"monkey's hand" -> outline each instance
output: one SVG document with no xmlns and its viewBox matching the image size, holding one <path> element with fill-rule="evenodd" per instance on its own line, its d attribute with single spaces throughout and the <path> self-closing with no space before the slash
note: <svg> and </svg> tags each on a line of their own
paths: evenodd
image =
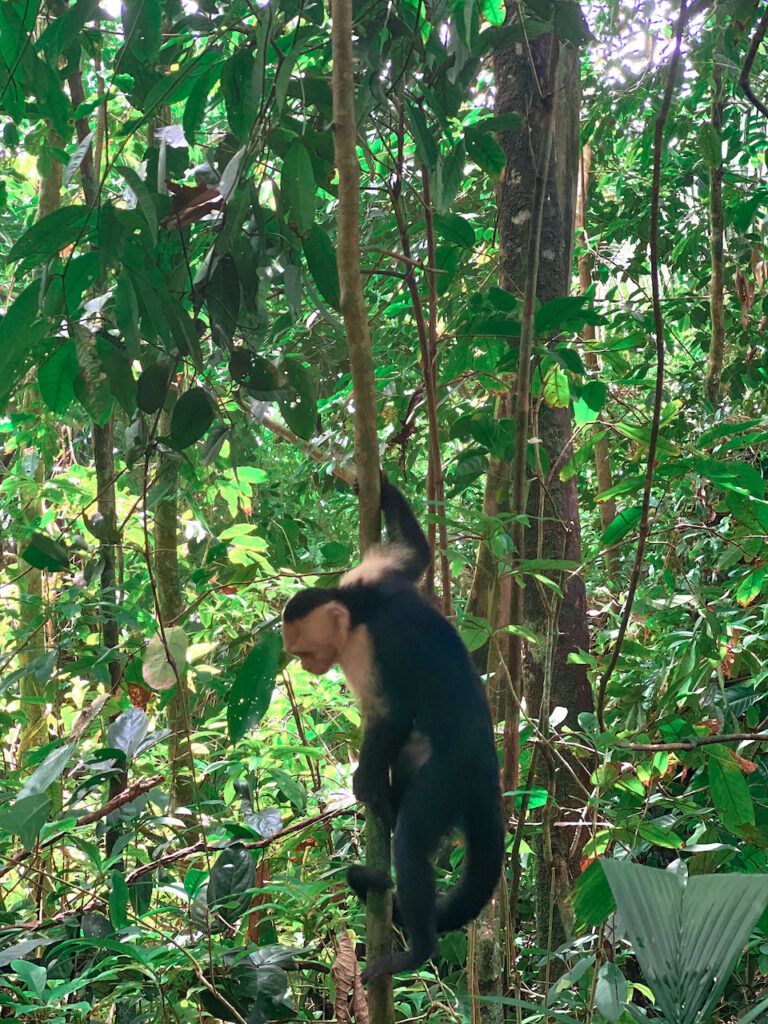
<svg viewBox="0 0 768 1024">
<path fill-rule="evenodd" d="M 393 817 L 392 806 L 391 788 L 389 782 L 386 778 L 379 778 L 369 772 L 358 769 L 353 776 L 353 792 L 356 798 L 370 809 L 376 817 L 380 818 L 385 824 L 390 825 Z"/>
<path fill-rule="evenodd" d="M 390 486 L 387 475 L 383 470 L 380 470 L 380 488 L 382 495 L 385 491 Z M 353 493 L 357 496 L 359 496 L 360 491 L 358 479 L 356 475 L 352 483 Z"/>
</svg>

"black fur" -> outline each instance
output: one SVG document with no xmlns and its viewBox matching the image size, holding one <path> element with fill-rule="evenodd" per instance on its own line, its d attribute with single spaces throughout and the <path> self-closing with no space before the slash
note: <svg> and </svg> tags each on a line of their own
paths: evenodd
<svg viewBox="0 0 768 1024">
<path fill-rule="evenodd" d="M 498 765 L 491 720 L 483 687 L 459 634 L 414 584 L 431 560 L 428 543 L 403 496 L 383 477 L 382 504 L 389 538 L 413 551 L 413 562 L 373 583 L 357 583 L 327 591 L 312 590 L 295 596 L 286 608 L 286 617 L 293 621 L 328 600 L 340 602 L 349 610 L 351 623 L 367 628 L 373 653 L 375 684 L 380 687 L 386 712 L 367 721 L 353 787 L 358 798 L 378 810 L 395 802 L 394 859 L 397 883 L 396 916 L 408 933 L 410 948 L 370 964 L 364 975 L 365 981 L 420 966 L 434 954 L 438 933 L 460 928 L 477 915 L 492 896 L 503 866 L 504 844 Z M 464 834 L 467 846 L 461 882 L 437 903 L 432 862 L 441 842 L 457 826 Z M 429 760 L 401 778 L 395 792 L 390 787 L 390 771 L 397 763 L 398 755 L 414 729 L 427 737 L 431 750 Z M 392 884 L 383 874 L 354 865 L 347 876 L 351 887 L 363 900 L 369 890 L 382 890 Z"/>
</svg>

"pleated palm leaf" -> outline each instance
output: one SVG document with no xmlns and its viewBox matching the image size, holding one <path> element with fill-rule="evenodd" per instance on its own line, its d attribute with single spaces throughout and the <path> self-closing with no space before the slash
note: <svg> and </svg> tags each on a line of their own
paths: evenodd
<svg viewBox="0 0 768 1024">
<path fill-rule="evenodd" d="M 614 896 L 625 936 L 632 945 L 645 978 L 654 992 L 658 1007 L 670 1024 L 703 1024 L 712 1012 L 757 921 L 768 902 L 768 876 L 734 874 L 700 875 L 688 878 L 680 874 L 623 861 L 603 860 L 602 865 Z"/>
</svg>

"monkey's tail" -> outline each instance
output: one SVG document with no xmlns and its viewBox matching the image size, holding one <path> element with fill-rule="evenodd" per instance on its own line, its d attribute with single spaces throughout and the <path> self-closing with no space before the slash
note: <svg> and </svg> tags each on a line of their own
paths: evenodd
<svg viewBox="0 0 768 1024">
<path fill-rule="evenodd" d="M 504 856 L 505 836 L 502 822 L 500 801 L 495 796 L 492 801 L 479 801 L 467 811 L 464 826 L 466 846 L 462 875 L 458 883 L 437 905 L 437 931 L 442 934 L 462 928 L 466 924 L 476 918 L 491 898 L 501 874 Z"/>
<path fill-rule="evenodd" d="M 347 870 L 346 879 L 350 888 L 361 902 L 366 903 L 369 892 L 382 893 L 394 887 L 391 879 L 385 872 L 354 863 Z M 392 912 L 393 924 L 400 927 L 402 923 L 396 893 L 393 897 Z"/>
</svg>

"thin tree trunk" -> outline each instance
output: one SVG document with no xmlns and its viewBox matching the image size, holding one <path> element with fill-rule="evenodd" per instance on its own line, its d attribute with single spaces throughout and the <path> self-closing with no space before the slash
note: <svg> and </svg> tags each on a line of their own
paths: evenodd
<svg viewBox="0 0 768 1024">
<path fill-rule="evenodd" d="M 335 159 L 339 174 L 338 259 L 341 306 L 347 337 L 355 404 L 355 450 L 360 502 L 360 545 L 363 552 L 378 541 L 380 534 L 380 480 L 374 364 L 360 268 L 360 241 L 359 166 L 356 150 L 355 95 L 352 0 L 332 0 L 332 40 L 333 62 L 332 80 Z M 391 894 L 369 896 L 366 917 L 367 959 L 371 962 L 391 951 Z M 369 812 L 366 827 L 366 865 L 390 874 L 390 831 L 385 823 Z M 368 987 L 370 1024 L 390 1024 L 395 1019 L 391 979 L 383 978 Z"/>
<path fill-rule="evenodd" d="M 102 566 L 100 581 L 100 612 L 102 639 L 105 647 L 114 653 L 108 664 L 112 694 L 116 695 L 120 689 L 121 671 L 117 655 L 119 644 L 119 629 L 117 614 L 116 564 L 120 542 L 117 527 L 114 450 L 113 440 L 114 426 L 112 418 L 105 424 L 93 423 L 92 427 L 97 493 L 97 508 L 102 520 L 103 533 L 100 542 L 100 554 Z M 96 208 L 99 200 L 99 185 L 93 159 L 93 145 L 84 154 L 78 171 L 84 196 L 89 207 Z M 74 109 L 85 103 L 82 72 L 79 68 L 66 79 Z M 117 797 L 128 785 L 127 771 L 111 776 L 109 790 L 110 799 Z M 91 131 L 88 120 L 80 117 L 75 123 L 76 137 L 81 144 Z M 96 341 L 83 325 L 77 325 L 76 331 L 83 344 L 92 352 Z M 105 838 L 105 848 L 108 856 L 111 852 L 120 833 L 119 827 L 109 828 Z"/>
<path fill-rule="evenodd" d="M 21 635 L 29 638 L 19 654 L 19 667 L 27 667 L 45 654 L 46 648 L 45 624 L 44 579 L 42 571 L 22 563 L 27 568 L 19 582 L 19 622 Z M 43 695 L 43 688 L 31 673 L 20 680 L 20 693 L 24 707 L 25 719 L 20 731 L 18 757 L 20 764 L 27 752 L 48 739 L 45 733 L 45 706 L 37 702 Z M 37 214 L 38 221 L 59 208 L 63 166 L 56 160 L 51 160 L 49 173 L 41 177 Z M 25 517 L 28 523 L 40 520 L 43 514 L 41 487 L 44 479 L 45 467 L 41 451 L 34 477 L 36 493 L 33 499 L 25 503 Z M 39 412 L 40 399 L 35 386 L 28 378 L 28 386 L 21 401 L 26 412 Z M 50 129 L 47 143 L 52 147 L 61 147 L 62 139 Z"/>
<path fill-rule="evenodd" d="M 722 96 L 722 74 L 718 59 L 719 50 L 716 46 L 713 58 L 713 79 L 711 109 L 711 120 L 714 163 L 710 169 L 710 181 L 709 204 L 711 277 L 710 286 L 711 335 L 704 389 L 707 401 L 717 408 L 720 398 L 720 387 L 725 351 L 724 276 L 724 217 L 722 191 L 724 169 L 721 152 L 722 145 L 721 141 L 724 107 Z"/>
<path fill-rule="evenodd" d="M 586 227 L 586 212 L 589 193 L 592 150 L 588 144 L 582 148 L 579 172 L 576 212 L 576 228 L 578 241 L 584 245 L 585 251 L 579 256 L 578 263 L 579 286 L 582 295 L 586 295 L 592 283 L 592 263 L 588 248 L 588 239 Z M 594 457 L 599 492 L 607 491 L 613 484 L 609 450 L 607 438 L 603 437 L 595 444 Z M 616 516 L 616 499 L 611 498 L 598 504 L 602 529 L 604 532 Z M 609 578 L 616 581 L 619 569 L 618 550 L 615 546 L 605 549 L 605 562 Z M 587 348 L 585 356 L 586 365 L 597 372 L 600 368 L 598 356 Z M 588 342 L 594 341 L 596 336 L 595 326 L 587 324 L 583 329 L 584 340 Z"/>
<path fill-rule="evenodd" d="M 157 466 L 157 485 L 162 495 L 155 506 L 154 525 L 154 566 L 160 619 L 164 628 L 176 625 L 184 609 L 182 588 L 179 568 L 178 539 L 178 482 L 179 456 L 173 452 L 160 450 Z M 174 808 L 192 806 L 195 798 L 194 766 L 190 743 L 191 731 L 190 699 L 185 668 L 177 665 L 177 684 L 167 706 L 168 726 L 170 730 L 169 747 L 171 766 L 171 803 Z M 160 435 L 170 434 L 170 414 L 162 412 L 158 427 Z"/>
</svg>

